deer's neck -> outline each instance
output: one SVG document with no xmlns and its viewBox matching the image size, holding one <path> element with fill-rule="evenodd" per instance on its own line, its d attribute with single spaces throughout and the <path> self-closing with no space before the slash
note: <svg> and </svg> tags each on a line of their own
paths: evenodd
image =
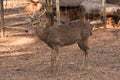
<svg viewBox="0 0 120 80">
<path fill-rule="evenodd" d="M 39 38 L 43 41 L 45 41 L 47 34 L 47 29 L 44 27 L 37 26 L 36 29 L 36 33 Z"/>
</svg>

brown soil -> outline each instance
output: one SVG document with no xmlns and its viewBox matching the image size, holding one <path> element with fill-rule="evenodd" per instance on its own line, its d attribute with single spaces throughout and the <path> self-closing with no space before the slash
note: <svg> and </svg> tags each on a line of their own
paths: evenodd
<svg viewBox="0 0 120 80">
<path fill-rule="evenodd" d="M 114 29 L 98 30 L 94 32 L 89 41 L 90 51 L 88 65 L 86 69 L 84 70 L 81 69 L 82 57 L 82 51 L 78 48 L 76 44 L 69 46 L 64 47 L 60 49 L 60 53 L 58 57 L 59 57 L 57 62 L 58 70 L 55 75 L 50 74 L 50 48 L 45 44 L 37 38 L 37 36 L 33 33 L 27 33 L 25 32 L 27 24 L 26 24 L 25 20 L 26 14 L 23 8 L 24 4 L 20 3 L 18 4 L 20 5 L 6 6 L 9 7 L 5 9 L 5 20 L 6 34 L 6 38 L 2 39 L 0 39 L 0 80 L 119 80 L 120 78 L 120 30 Z M 14 8 L 11 7 L 15 6 L 14 7 Z"/>
</svg>

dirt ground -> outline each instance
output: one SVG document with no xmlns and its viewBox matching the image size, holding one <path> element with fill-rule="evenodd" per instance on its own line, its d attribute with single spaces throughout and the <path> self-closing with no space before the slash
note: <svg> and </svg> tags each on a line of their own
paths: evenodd
<svg viewBox="0 0 120 80">
<path fill-rule="evenodd" d="M 45 44 L 37 38 L 37 36 L 33 33 L 26 33 L 25 31 L 27 27 L 26 20 L 25 22 L 26 14 L 23 8 L 24 4 L 20 2 L 19 5 L 7 5 L 5 11 L 5 20 L 6 34 L 6 38 L 2 39 L 1 37 L 0 42 L 0 80 L 119 80 L 120 78 L 120 30 L 114 29 L 98 30 L 94 32 L 93 33 L 89 40 L 90 51 L 89 55 L 88 64 L 87 68 L 84 70 L 81 69 L 82 57 L 82 51 L 78 48 L 76 44 L 69 46 L 64 47 L 60 49 L 60 55 L 59 53 L 57 64 L 58 70 L 55 75 L 51 75 L 50 72 L 50 48 Z"/>
</svg>

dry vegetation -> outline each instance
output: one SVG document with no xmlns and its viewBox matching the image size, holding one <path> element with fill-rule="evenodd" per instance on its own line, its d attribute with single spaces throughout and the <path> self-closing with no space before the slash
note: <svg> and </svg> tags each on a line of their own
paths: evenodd
<svg viewBox="0 0 120 80">
<path fill-rule="evenodd" d="M 56 75 L 51 75 L 49 71 L 50 71 L 50 49 L 42 42 L 38 39 L 34 33 L 26 33 L 25 30 L 27 27 L 25 20 L 26 15 L 24 10 L 23 8 L 24 4 L 21 3 L 21 5 L 14 5 L 13 9 L 11 5 L 6 7 L 10 7 L 5 9 L 5 18 L 6 34 L 6 38 L 2 39 L 0 39 L 0 80 L 119 80 L 120 78 L 120 30 L 113 29 L 99 30 L 95 31 L 92 36 L 91 36 L 89 41 L 90 51 L 89 61 L 88 62 L 89 66 L 85 70 L 81 70 L 82 56 L 82 51 L 80 51 L 76 44 L 75 44 L 71 46 L 67 46 L 61 49 L 60 51 L 59 58 L 57 62 L 58 66 L 58 70 Z"/>
</svg>

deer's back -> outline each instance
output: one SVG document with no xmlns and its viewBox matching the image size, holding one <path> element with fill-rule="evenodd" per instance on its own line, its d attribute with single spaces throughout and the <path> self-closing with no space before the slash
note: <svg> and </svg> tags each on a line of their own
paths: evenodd
<svg viewBox="0 0 120 80">
<path fill-rule="evenodd" d="M 82 21 L 73 21 L 75 22 L 71 22 L 63 25 L 53 26 L 50 27 L 47 33 L 48 35 L 46 39 L 47 42 L 56 44 L 57 46 L 57 44 L 62 46 L 67 45 L 73 44 L 74 43 L 78 41 L 79 39 L 80 41 L 82 37 L 88 37 L 89 36 L 89 32 L 91 31 L 89 23 L 85 23 Z"/>
</svg>

